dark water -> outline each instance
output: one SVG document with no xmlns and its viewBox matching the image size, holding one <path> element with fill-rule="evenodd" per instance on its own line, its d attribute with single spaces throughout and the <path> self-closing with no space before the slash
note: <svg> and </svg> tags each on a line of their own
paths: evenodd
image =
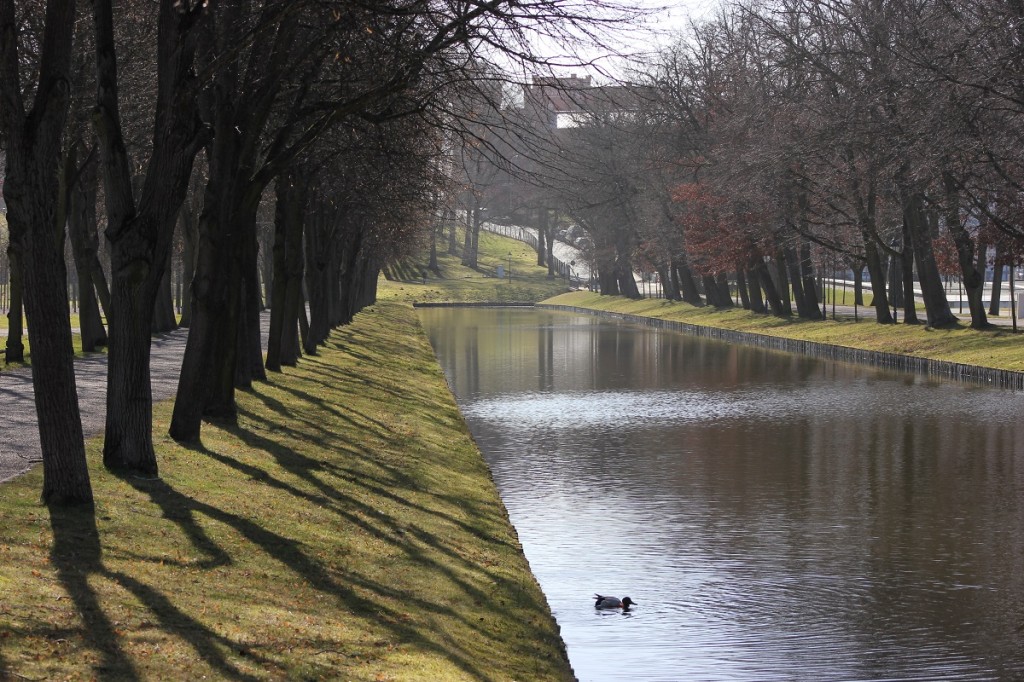
<svg viewBox="0 0 1024 682">
<path fill-rule="evenodd" d="M 561 313 L 512 310 L 429 309 L 421 317 L 452 387 L 493 472 L 525 551 L 558 621 L 579 680 L 1024 680 L 1024 395 L 973 388 L 735 346 Z M 595 592 L 632 597 L 639 605 L 627 614 L 595 611 L 590 596 Z"/>
</svg>

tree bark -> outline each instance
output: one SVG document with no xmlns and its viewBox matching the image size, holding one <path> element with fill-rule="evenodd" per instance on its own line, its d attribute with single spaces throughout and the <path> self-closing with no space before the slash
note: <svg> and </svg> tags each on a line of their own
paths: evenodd
<svg viewBox="0 0 1024 682">
<path fill-rule="evenodd" d="M 80 170 L 75 186 L 70 194 L 70 206 L 68 228 L 79 285 L 79 303 L 80 333 L 83 351 L 91 352 L 107 344 L 107 335 L 103 323 L 96 291 L 95 281 L 102 281 L 105 289 L 105 281 L 97 255 L 98 244 L 96 206 L 97 190 L 96 163 L 91 154 Z M 77 157 L 72 153 L 71 162 L 77 164 Z M 106 292 L 107 303 L 104 308 L 109 304 L 109 292 Z"/>
<path fill-rule="evenodd" d="M 661 265 L 657 269 L 658 277 L 661 284 L 664 297 L 666 300 L 675 301 L 681 300 L 680 294 L 676 286 L 675 280 L 670 273 L 670 266 Z"/>
<path fill-rule="evenodd" d="M 790 292 L 790 285 L 787 270 L 788 263 L 784 249 L 779 248 L 776 252 L 775 260 L 776 270 L 778 281 L 778 292 L 783 310 L 782 313 L 785 317 L 793 314 L 792 302 Z"/>
<path fill-rule="evenodd" d="M 294 364 L 296 357 L 285 355 L 284 350 L 295 335 L 297 324 L 297 310 L 288 306 L 289 299 L 298 291 L 301 283 L 292 281 L 295 274 L 288 266 L 296 256 L 289 251 L 297 244 L 301 250 L 301 238 L 305 199 L 299 186 L 297 176 L 290 170 L 277 179 L 275 186 L 276 197 L 275 212 L 275 236 L 273 250 L 274 277 L 277 284 L 272 291 L 270 324 L 266 364 L 267 370 L 280 372 L 283 364 Z M 302 254 L 298 253 L 298 258 L 301 264 Z M 293 234 L 298 231 L 298 240 Z"/>
<path fill-rule="evenodd" d="M 707 304 L 716 308 L 722 308 L 727 307 L 726 303 L 720 299 L 718 292 L 718 287 L 713 276 L 709 274 L 701 275 L 701 280 L 704 290 L 704 294 Z"/>
<path fill-rule="evenodd" d="M 767 265 L 762 258 L 755 259 L 754 270 L 760 279 L 761 285 L 765 293 L 765 300 L 773 315 L 780 317 L 786 317 L 788 313 L 782 302 L 781 297 L 769 270 Z"/>
<path fill-rule="evenodd" d="M 18 255 L 9 243 L 8 252 L 10 297 L 8 315 L 9 323 L 5 349 L 5 364 L 24 362 L 23 325 L 24 310 L 23 301 L 23 277 Z"/>
<path fill-rule="evenodd" d="M 791 246 L 784 247 L 786 265 L 789 271 L 789 277 L 797 310 L 798 317 L 802 319 L 811 319 L 811 308 L 807 305 L 802 278 L 800 271 L 800 262 L 797 256 L 796 250 Z M 814 310 L 818 310 L 815 305 Z"/>
<path fill-rule="evenodd" d="M 904 219 L 902 231 L 902 248 L 899 269 L 902 279 L 902 289 L 901 293 L 904 313 L 904 324 L 920 324 L 916 309 L 916 297 L 914 289 L 914 265 L 915 259 L 913 242 L 909 233 L 909 227 Z"/>
<path fill-rule="evenodd" d="M 52 505 L 92 504 L 93 499 L 85 455 L 84 440 L 77 397 L 64 259 L 65 191 L 61 177 L 61 142 L 69 107 L 75 9 L 74 0 L 51 0 L 47 2 L 35 99 L 27 111 L 22 96 L 20 66 L 14 0 L 0 0 L 0 122 L 6 145 L 6 172 L 4 194 L 7 205 L 12 261 L 21 266 L 33 361 L 31 365 L 43 463 L 43 502 Z"/>
<path fill-rule="evenodd" d="M 983 300 L 984 273 L 976 267 L 975 248 L 973 240 L 961 222 L 959 214 L 960 202 L 957 182 L 948 171 L 942 174 L 946 203 L 945 220 L 956 247 L 963 284 L 968 300 L 971 317 L 971 327 L 975 329 L 985 329 L 989 327 Z"/>
<path fill-rule="evenodd" d="M 734 303 L 730 291 L 728 281 L 728 274 L 725 272 L 719 272 L 715 280 L 715 285 L 718 291 L 718 297 L 721 302 L 723 307 L 730 308 L 734 307 Z"/>
<path fill-rule="evenodd" d="M 741 306 L 744 310 L 751 310 L 752 308 L 751 300 L 748 287 L 748 283 L 745 271 L 741 268 L 737 268 L 737 287 L 739 291 Z"/>
<path fill-rule="evenodd" d="M 867 268 L 870 276 L 873 299 L 873 306 L 876 316 L 876 321 L 881 324 L 890 324 L 894 322 L 890 310 L 886 282 L 885 271 L 878 247 L 870 235 L 864 234 L 865 251 Z"/>
<path fill-rule="evenodd" d="M 155 299 L 151 323 L 151 333 L 162 333 L 172 331 L 177 328 L 177 322 L 174 310 L 173 295 L 171 285 L 171 254 L 168 250 L 167 259 Z"/>
<path fill-rule="evenodd" d="M 1000 304 L 1004 265 L 1003 260 L 1005 256 L 998 240 L 995 246 L 995 251 L 993 267 L 993 279 L 991 289 L 989 315 L 1000 315 Z"/>
<path fill-rule="evenodd" d="M 801 239 L 800 252 L 800 259 L 801 285 L 808 320 L 823 320 L 823 314 L 818 304 L 817 289 L 811 252 L 810 243 L 805 239 Z"/>
<path fill-rule="evenodd" d="M 195 26 L 204 11 L 201 5 L 188 11 L 172 0 L 161 0 L 158 19 L 157 96 L 152 152 L 136 205 L 132 179 L 133 172 L 121 129 L 112 0 L 93 0 L 93 11 L 96 30 L 97 102 L 94 117 L 103 162 L 108 224 L 106 235 L 110 246 L 112 274 L 106 420 L 103 464 L 110 470 L 155 476 L 158 469 L 152 442 L 152 397 L 150 375 L 150 343 L 155 304 L 169 263 L 176 218 L 186 194 L 201 132 L 195 105 L 197 87 L 193 70 L 196 36 Z"/>
<path fill-rule="evenodd" d="M 767 309 L 764 302 L 759 274 L 755 269 L 746 273 L 744 279 L 747 285 L 747 297 L 751 311 L 756 313 L 763 314 L 767 314 Z"/>
<path fill-rule="evenodd" d="M 685 261 L 676 261 L 674 265 L 674 271 L 679 278 L 682 300 L 695 306 L 700 307 L 705 304 L 701 299 L 692 271 Z"/>
<path fill-rule="evenodd" d="M 913 246 L 914 258 L 926 312 L 928 325 L 934 327 L 944 327 L 956 325 L 958 321 L 950 309 L 935 259 L 924 211 L 924 197 L 921 192 L 904 188 L 902 192 L 904 219 Z"/>
</svg>

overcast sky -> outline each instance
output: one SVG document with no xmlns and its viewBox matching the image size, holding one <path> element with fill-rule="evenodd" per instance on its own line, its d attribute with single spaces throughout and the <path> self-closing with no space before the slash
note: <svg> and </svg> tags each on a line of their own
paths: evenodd
<svg viewBox="0 0 1024 682">
<path fill-rule="evenodd" d="M 623 6 L 637 8 L 648 8 L 651 12 L 642 24 L 616 33 L 608 39 L 610 50 L 587 49 L 582 54 L 583 60 L 594 60 L 595 64 L 589 67 L 578 66 L 578 60 L 564 55 L 561 51 L 566 46 L 551 44 L 541 50 L 548 56 L 559 56 L 558 62 L 563 65 L 554 69 L 555 74 L 562 76 L 571 74 L 590 75 L 597 81 L 607 81 L 610 75 L 624 76 L 623 60 L 610 55 L 610 51 L 639 57 L 639 64 L 650 63 L 644 56 L 654 53 L 661 47 L 671 43 L 688 25 L 691 20 L 698 20 L 712 15 L 720 4 L 720 0 L 618 0 Z"/>
</svg>

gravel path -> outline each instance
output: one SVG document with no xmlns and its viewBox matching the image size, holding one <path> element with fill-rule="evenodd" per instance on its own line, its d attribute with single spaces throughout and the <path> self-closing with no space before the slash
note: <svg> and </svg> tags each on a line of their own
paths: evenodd
<svg viewBox="0 0 1024 682">
<path fill-rule="evenodd" d="M 22 474 L 41 460 L 41 453 L 30 368 L 0 372 L 0 483 Z M 84 433 L 87 438 L 102 434 L 105 422 L 107 358 L 106 354 L 97 354 L 75 360 L 77 388 Z M 172 398 L 175 394 L 188 333 L 188 329 L 180 329 L 169 333 L 154 336 L 151 348 L 151 380 L 154 401 Z M 265 312 L 261 317 L 264 349 L 270 313 Z"/>
</svg>

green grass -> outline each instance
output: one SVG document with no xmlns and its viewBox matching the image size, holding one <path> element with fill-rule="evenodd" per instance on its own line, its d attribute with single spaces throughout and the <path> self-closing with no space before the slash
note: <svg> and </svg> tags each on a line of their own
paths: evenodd
<svg viewBox="0 0 1024 682">
<path fill-rule="evenodd" d="M 547 268 L 536 266 L 536 252 L 524 243 L 487 232 L 480 231 L 478 269 L 474 270 L 460 265 L 460 258 L 443 252 L 446 244 L 440 244 L 438 257 L 439 273 L 435 274 L 427 269 L 426 256 L 421 256 L 392 271 L 393 279 L 379 289 L 380 300 L 400 300 L 418 302 L 536 302 L 569 290 L 567 283 L 561 279 L 547 279 Z M 499 279 L 493 275 L 499 265 L 505 269 L 506 277 Z M 507 277 L 509 268 L 509 254 L 511 254 L 511 277 Z"/>
<path fill-rule="evenodd" d="M 320 354 L 238 396 L 240 415 L 237 427 L 204 426 L 202 448 L 187 449 L 166 438 L 170 404 L 157 405 L 154 431 L 161 470 L 160 480 L 120 479 L 102 469 L 100 440 L 89 441 L 88 453 L 96 502 L 95 516 L 78 511 L 52 513 L 39 504 L 40 468 L 0 487 L 0 679 L 572 680 L 553 618 L 526 562 L 485 465 L 467 430 L 410 305 L 391 301 L 359 314 L 353 324 L 333 333 Z"/>
<path fill-rule="evenodd" d="M 890 352 L 993 368 L 1024 371 L 1024 335 L 1015 333 L 1004 327 L 986 331 L 978 331 L 965 327 L 953 329 L 934 329 L 919 325 L 879 325 L 872 319 L 829 321 L 803 321 L 796 318 L 786 319 L 756 314 L 740 309 L 720 310 L 710 307 L 698 308 L 685 303 L 653 299 L 638 301 L 586 292 L 574 292 L 554 297 L 544 302 L 661 318 L 708 326 L 812 341 L 868 350 Z"/>
</svg>

